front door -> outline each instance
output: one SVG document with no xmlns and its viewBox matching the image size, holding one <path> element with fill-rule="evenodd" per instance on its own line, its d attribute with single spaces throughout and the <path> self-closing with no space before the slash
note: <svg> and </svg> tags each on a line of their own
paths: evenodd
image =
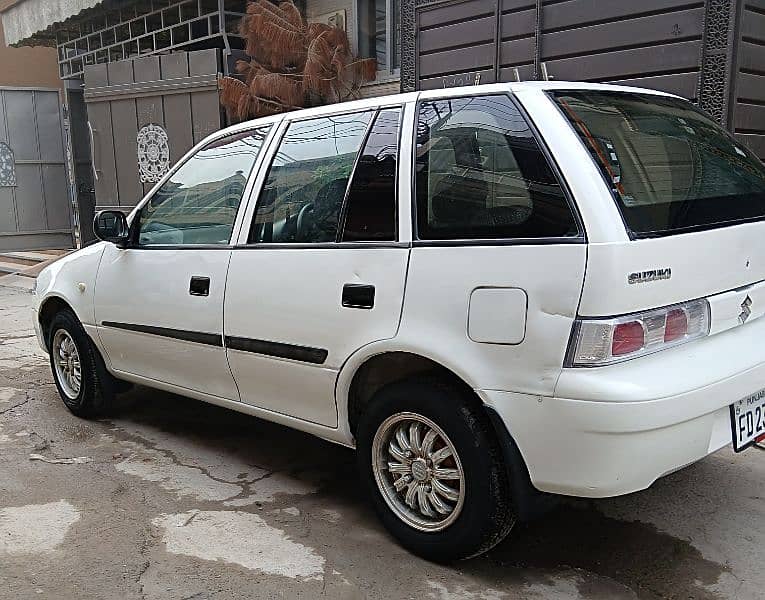
<svg viewBox="0 0 765 600">
<path fill-rule="evenodd" d="M 125 250 L 108 244 L 100 264 L 95 296 L 95 308 L 100 337 L 113 369 L 193 391 L 233 400 L 240 399 L 227 364 L 223 341 L 223 300 L 226 276 L 231 252 L 229 244 L 240 201 L 268 128 L 262 127 L 211 141 L 177 169 L 163 185 L 142 205 L 131 227 L 131 242 Z"/>
<path fill-rule="evenodd" d="M 396 242 L 396 189 L 400 107 L 289 122 L 265 178 L 244 246 L 233 249 L 225 298 L 225 333 L 229 362 L 243 401 L 254 406 L 328 426 L 338 425 L 334 391 L 338 370 L 352 353 L 366 344 L 395 336 L 400 318 L 409 248 Z"/>
</svg>

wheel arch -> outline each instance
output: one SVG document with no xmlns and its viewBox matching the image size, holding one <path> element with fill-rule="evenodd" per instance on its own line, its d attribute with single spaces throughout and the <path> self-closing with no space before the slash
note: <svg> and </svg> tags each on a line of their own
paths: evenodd
<svg viewBox="0 0 765 600">
<path fill-rule="evenodd" d="M 476 404 L 482 404 L 470 385 L 459 375 L 433 358 L 410 351 L 398 350 L 388 350 L 367 357 L 355 367 L 345 395 L 345 413 L 349 431 L 355 436 L 359 418 L 365 407 L 377 391 L 386 385 L 419 375 L 430 375 L 446 381 L 476 400 Z"/>
<path fill-rule="evenodd" d="M 45 345 L 49 351 L 50 326 L 56 314 L 64 310 L 68 310 L 80 319 L 75 310 L 70 303 L 63 297 L 59 295 L 50 295 L 41 302 L 37 314 L 37 318 L 40 325 Z"/>
<path fill-rule="evenodd" d="M 476 410 L 482 411 L 488 418 L 508 468 L 515 505 L 520 520 L 528 521 L 548 511 L 556 502 L 555 497 L 538 491 L 531 483 L 528 466 L 519 447 L 503 420 L 493 408 L 485 404 L 467 378 L 457 369 L 437 358 L 413 349 L 387 348 L 368 352 L 350 359 L 341 371 L 337 393 L 340 428 L 346 427 L 348 438 L 355 440 L 359 419 L 365 407 L 377 391 L 389 384 L 419 375 L 436 376 L 461 390 Z"/>
</svg>

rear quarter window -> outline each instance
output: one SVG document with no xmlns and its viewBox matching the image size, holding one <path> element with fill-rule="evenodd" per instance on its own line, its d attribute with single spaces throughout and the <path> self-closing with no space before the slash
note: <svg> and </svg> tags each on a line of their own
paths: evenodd
<svg viewBox="0 0 765 600">
<path fill-rule="evenodd" d="M 507 95 L 492 95 L 476 97 L 455 98 L 421 102 L 418 112 L 416 155 L 417 236 L 423 240 L 502 239 L 527 239 L 575 237 L 581 234 L 562 188 L 539 146 L 527 122 Z"/>
</svg>

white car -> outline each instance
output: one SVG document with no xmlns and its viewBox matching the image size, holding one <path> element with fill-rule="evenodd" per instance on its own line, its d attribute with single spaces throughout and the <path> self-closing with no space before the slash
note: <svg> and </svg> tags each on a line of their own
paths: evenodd
<svg viewBox="0 0 765 600">
<path fill-rule="evenodd" d="M 406 548 L 436 561 L 475 555 L 500 542 L 518 519 L 527 518 L 556 494 L 603 498 L 632 492 L 731 443 L 740 451 L 765 435 L 765 182 L 765 167 L 752 153 L 687 101 L 665 93 L 616 86 L 559 82 L 532 82 L 419 92 L 314 108 L 242 123 L 212 135 L 192 149 L 128 215 L 108 210 L 95 217 L 99 242 L 49 266 L 38 277 L 34 323 L 65 405 L 78 416 L 102 413 L 124 381 L 152 386 L 287 425 L 357 450 L 360 472 L 382 521 Z"/>
</svg>

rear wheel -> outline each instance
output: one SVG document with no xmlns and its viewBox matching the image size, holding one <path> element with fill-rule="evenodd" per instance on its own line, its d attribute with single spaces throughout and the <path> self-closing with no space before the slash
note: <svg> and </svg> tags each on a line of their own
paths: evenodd
<svg viewBox="0 0 765 600">
<path fill-rule="evenodd" d="M 359 467 L 378 514 L 386 527 L 404 546 L 420 556 L 438 561 L 466 558 L 486 551 L 501 541 L 516 522 L 510 499 L 509 482 L 499 446 L 487 417 L 464 393 L 437 381 L 413 380 L 390 385 L 378 392 L 360 420 L 357 439 Z"/>
<path fill-rule="evenodd" d="M 55 384 L 64 403 L 73 414 L 85 418 L 94 417 L 106 412 L 114 397 L 114 380 L 107 372 L 100 354 L 76 317 L 70 310 L 64 310 L 55 315 L 50 325 L 48 346 L 50 351 L 50 361 Z"/>
</svg>

